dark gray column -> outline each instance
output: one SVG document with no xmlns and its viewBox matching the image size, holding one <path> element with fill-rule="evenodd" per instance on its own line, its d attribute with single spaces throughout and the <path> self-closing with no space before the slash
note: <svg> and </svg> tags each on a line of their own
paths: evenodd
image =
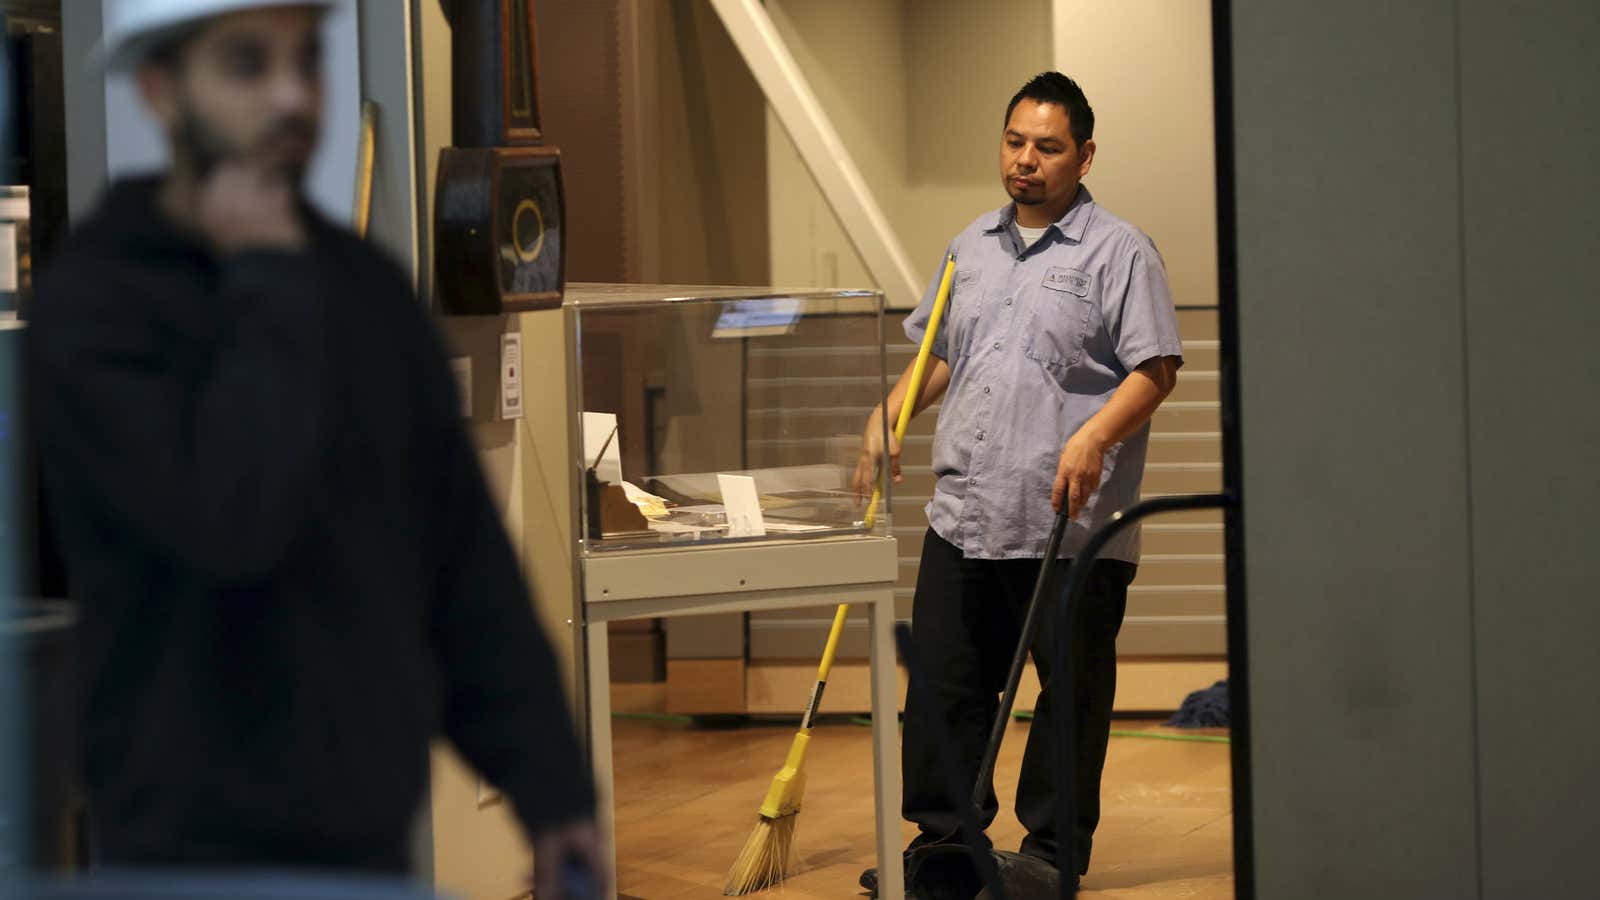
<svg viewBox="0 0 1600 900">
<path fill-rule="evenodd" d="M 1461 261 L 1454 3 L 1444 0 L 1409 3 L 1242 0 L 1233 4 L 1242 404 L 1256 876 L 1261 898 L 1476 897 L 1471 616 Z"/>
<path fill-rule="evenodd" d="M 1464 279 L 1469 418 L 1483 898 L 1575 898 L 1596 896 L 1593 868 L 1594 805 L 1600 794 L 1595 756 L 1600 737 L 1595 690 L 1600 683 L 1600 587 L 1596 581 L 1597 510 L 1600 506 L 1600 347 L 1600 181 L 1595 145 L 1600 136 L 1600 6 L 1590 0 L 1520 4 L 1462 0 L 1460 6 Z"/>
</svg>

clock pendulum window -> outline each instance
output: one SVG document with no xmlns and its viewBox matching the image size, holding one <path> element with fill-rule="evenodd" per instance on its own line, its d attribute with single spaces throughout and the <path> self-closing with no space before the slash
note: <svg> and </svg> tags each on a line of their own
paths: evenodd
<svg viewBox="0 0 1600 900">
<path fill-rule="evenodd" d="M 437 173 L 435 220 L 436 269 L 441 311 L 449 315 L 476 315 L 559 307 L 564 283 L 564 212 L 559 149 L 543 145 L 539 122 L 535 20 L 532 0 L 441 0 L 452 27 L 453 146 L 442 150 Z"/>
</svg>

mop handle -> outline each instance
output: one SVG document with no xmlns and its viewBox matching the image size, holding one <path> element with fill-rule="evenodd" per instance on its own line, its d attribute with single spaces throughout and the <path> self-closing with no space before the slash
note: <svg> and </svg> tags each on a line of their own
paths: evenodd
<svg viewBox="0 0 1600 900">
<path fill-rule="evenodd" d="M 1048 539 L 1040 569 L 1008 675 L 1004 691 L 973 791 L 973 804 L 981 808 L 986 801 L 991 780 L 1006 727 L 1011 714 L 1024 666 L 1039 627 L 1040 609 L 1048 602 L 1045 598 L 1053 572 L 1053 563 L 1059 553 L 1069 519 L 1064 510 L 1058 513 Z M 1066 711 L 1061 714 L 1071 715 L 1073 700 L 1069 697 L 1058 701 L 1058 708 Z"/>
<path fill-rule="evenodd" d="M 896 442 L 903 440 L 913 414 L 927 363 L 948 300 L 955 267 L 955 254 L 951 253 L 947 258 L 928 323 L 913 367 L 911 380 L 895 424 L 894 433 Z M 818 708 L 837 653 L 849 610 L 849 604 L 839 604 L 818 670 L 818 677 L 801 725 L 802 731 L 809 731 Z M 865 524 L 870 529 L 875 521 L 876 512 L 882 496 L 882 479 L 888 478 L 886 468 L 875 487 L 865 518 Z"/>
</svg>

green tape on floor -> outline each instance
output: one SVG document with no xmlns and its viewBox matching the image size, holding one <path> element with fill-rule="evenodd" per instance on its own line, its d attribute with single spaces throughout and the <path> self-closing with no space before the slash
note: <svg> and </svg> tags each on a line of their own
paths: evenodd
<svg viewBox="0 0 1600 900">
<path fill-rule="evenodd" d="M 1212 743 L 1231 744 L 1231 738 L 1227 736 L 1209 735 L 1176 734 L 1160 732 L 1113 730 L 1108 733 L 1116 737 L 1131 737 L 1186 742 Z"/>
<path fill-rule="evenodd" d="M 1116 737 L 1127 737 L 1189 742 L 1231 744 L 1231 738 L 1227 736 L 1210 735 L 1177 734 L 1162 732 L 1119 730 L 1110 730 L 1109 735 Z M 1018 711 L 1012 714 L 1014 719 L 1020 721 L 1032 721 L 1034 717 L 1033 711 Z"/>
</svg>

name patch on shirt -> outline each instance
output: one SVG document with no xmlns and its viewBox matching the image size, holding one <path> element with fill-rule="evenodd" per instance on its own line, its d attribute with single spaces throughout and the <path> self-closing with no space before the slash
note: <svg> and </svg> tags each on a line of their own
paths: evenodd
<svg viewBox="0 0 1600 900">
<path fill-rule="evenodd" d="M 1071 293 L 1082 298 L 1087 298 L 1091 281 L 1091 276 L 1081 270 L 1064 267 L 1050 267 L 1043 280 L 1042 286 L 1051 289 Z"/>
</svg>

